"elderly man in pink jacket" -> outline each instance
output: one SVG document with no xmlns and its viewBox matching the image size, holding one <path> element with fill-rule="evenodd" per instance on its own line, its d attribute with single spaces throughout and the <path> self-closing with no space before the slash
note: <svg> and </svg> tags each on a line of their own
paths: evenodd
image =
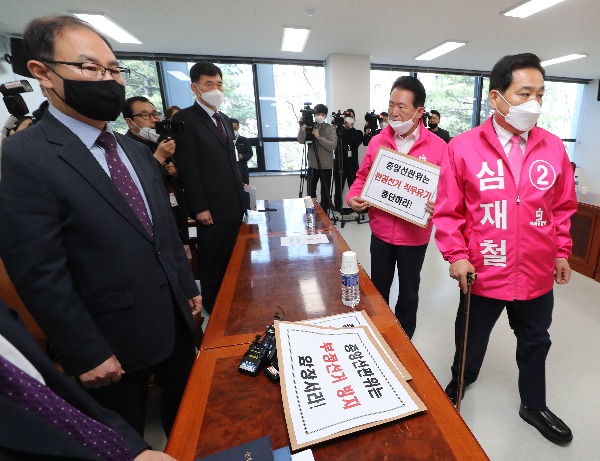
<svg viewBox="0 0 600 461">
<path fill-rule="evenodd" d="M 416 326 L 420 274 L 432 229 L 431 221 L 425 229 L 379 209 L 371 207 L 369 211 L 370 224 L 372 232 L 371 241 L 371 280 L 389 305 L 390 288 L 397 268 L 399 279 L 399 293 L 395 308 L 395 314 L 409 338 L 413 336 Z M 398 78 L 393 84 L 390 94 L 388 114 L 388 126 L 382 129 L 381 133 L 371 139 L 367 151 L 347 196 L 347 202 L 354 211 L 360 212 L 365 210 L 369 204 L 359 197 L 380 147 L 386 147 L 426 161 L 439 166 L 447 152 L 447 145 L 443 140 L 425 128 L 422 119 L 426 96 L 425 90 L 421 82 L 415 77 L 404 76 Z M 433 202 L 429 201 L 426 209 L 433 214 Z"/>
<path fill-rule="evenodd" d="M 537 56 L 528 53 L 501 58 L 491 71 L 489 99 L 495 114 L 481 125 L 455 137 L 449 145 L 449 154 L 442 168 L 434 218 L 436 242 L 443 256 L 450 264 L 450 276 L 458 281 L 465 293 L 467 273 L 478 273 L 472 289 L 465 371 L 465 387 L 477 380 L 492 329 L 505 307 L 510 325 L 517 339 L 517 362 L 519 370 L 520 416 L 555 444 L 568 444 L 572 439 L 572 431 L 546 406 L 545 360 L 551 344 L 549 333 L 553 307 L 553 283 L 563 284 L 569 282 L 571 271 L 567 259 L 571 253 L 570 218 L 577 208 L 572 167 L 561 140 L 535 124 L 541 112 L 545 73 Z M 459 349 L 462 333 L 462 295 L 455 326 L 456 349 L 452 372 L 452 380 L 445 390 L 456 404 Z"/>
</svg>

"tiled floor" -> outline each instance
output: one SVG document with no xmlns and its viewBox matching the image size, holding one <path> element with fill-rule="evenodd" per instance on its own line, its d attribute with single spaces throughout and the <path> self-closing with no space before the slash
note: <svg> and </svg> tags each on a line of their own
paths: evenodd
<svg viewBox="0 0 600 461">
<path fill-rule="evenodd" d="M 600 383 L 600 368 L 597 361 L 600 356 L 600 283 L 574 272 L 570 284 L 555 287 L 554 321 L 550 331 L 553 343 L 547 362 L 547 394 L 549 407 L 570 426 L 574 434 L 574 441 L 567 447 L 555 446 L 518 417 L 519 398 L 517 387 L 517 369 L 515 361 L 515 340 L 505 315 L 501 316 L 492 334 L 489 347 L 479 379 L 469 389 L 462 404 L 462 416 L 490 458 L 495 461 L 510 460 L 524 461 L 551 460 L 600 460 L 600 431 L 594 418 L 600 417 L 600 399 L 595 395 Z M 418 326 L 412 342 L 444 388 L 450 377 L 450 366 L 454 349 L 453 328 L 458 299 L 457 283 L 448 277 L 448 264 L 443 260 L 432 239 L 428 249 L 422 273 Z M 369 253 L 370 225 L 348 222 L 340 231 L 366 271 L 370 274 L 370 257 Z M 155 401 L 151 401 L 146 437 L 158 449 L 164 448 L 165 440 L 157 422 Z M 395 300 L 397 293 L 397 279 L 392 287 L 390 299 Z"/>
</svg>

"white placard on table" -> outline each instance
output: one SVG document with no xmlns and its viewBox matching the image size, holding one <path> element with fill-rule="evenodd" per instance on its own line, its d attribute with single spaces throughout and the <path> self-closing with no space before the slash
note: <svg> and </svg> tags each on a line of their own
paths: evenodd
<svg viewBox="0 0 600 461">
<path fill-rule="evenodd" d="M 422 159 L 410 156 L 384 147 L 380 147 L 362 191 L 360 197 L 373 206 L 422 227 L 426 227 L 430 216 L 425 210 L 426 201 L 434 199 L 437 189 L 440 171 L 440 167 Z"/>
<path fill-rule="evenodd" d="M 330 328 L 287 322 L 275 321 L 279 365 L 280 369 L 282 398 L 291 445 L 294 451 L 307 446 L 401 418 L 425 410 L 425 406 L 378 345 L 367 327 Z"/>
<path fill-rule="evenodd" d="M 388 345 L 376 327 L 368 316 L 365 311 L 359 310 L 319 318 L 296 322 L 324 327 L 343 328 L 361 326 L 365 326 L 369 329 L 378 345 L 381 347 L 386 356 L 390 361 L 398 370 L 401 376 L 407 381 L 413 378 Z"/>
<path fill-rule="evenodd" d="M 318 244 L 329 243 L 328 237 L 324 234 L 312 234 L 310 235 L 301 235 L 285 236 L 281 237 L 281 246 L 296 246 L 312 244 Z"/>
</svg>

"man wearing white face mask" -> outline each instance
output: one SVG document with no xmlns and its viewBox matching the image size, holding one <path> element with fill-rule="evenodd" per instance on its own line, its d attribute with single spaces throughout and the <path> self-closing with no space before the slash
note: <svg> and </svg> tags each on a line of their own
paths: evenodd
<svg viewBox="0 0 600 461">
<path fill-rule="evenodd" d="M 437 245 L 450 266 L 450 276 L 459 281 L 463 294 L 466 290 L 467 273 L 478 273 L 472 288 L 464 379 L 465 388 L 477 379 L 493 326 L 505 307 L 517 344 L 517 362 L 519 370 L 520 416 L 553 443 L 569 444 L 573 436 L 567 425 L 549 410 L 546 403 L 545 362 L 551 343 L 548 331 L 551 324 L 553 305 L 553 283 L 564 284 L 569 281 L 571 272 L 567 259 L 571 253 L 570 218 L 577 208 L 571 164 L 560 139 L 535 125 L 541 112 L 545 73 L 537 56 L 527 53 L 502 58 L 494 67 L 490 76 L 490 101 L 495 113 L 481 125 L 457 136 L 450 142 L 448 161 L 442 169 L 434 218 Z M 464 312 L 461 301 L 455 324 L 456 351 L 452 371 L 452 380 L 445 389 L 452 402 L 457 401 L 460 345 Z"/>
<path fill-rule="evenodd" d="M 164 140 L 159 143 L 160 136 L 155 132 L 155 122 L 160 120 L 161 114 L 147 98 L 141 96 L 137 96 L 126 99 L 122 112 L 123 116 L 129 128 L 126 134 L 128 137 L 148 145 L 157 160 L 162 166 L 175 153 L 175 144 L 173 140 Z"/>
<path fill-rule="evenodd" d="M 336 210 L 342 213 L 342 208 L 343 192 L 346 180 L 350 188 L 355 179 L 358 168 L 358 149 L 362 142 L 363 138 L 363 132 L 354 127 L 356 118 L 354 109 L 348 109 L 343 113 L 344 119 L 343 125 L 336 127 L 338 139 L 335 155 L 335 172 L 334 176 L 335 194 L 334 202 Z"/>
<path fill-rule="evenodd" d="M 409 338 L 413 336 L 416 326 L 421 269 L 432 230 L 431 221 L 425 229 L 377 208 L 370 206 L 369 213 L 371 231 L 371 279 L 388 304 L 390 291 L 397 267 L 399 285 L 399 292 L 395 307 L 395 314 Z M 364 158 L 347 195 L 347 202 L 354 211 L 361 212 L 366 210 L 368 203 L 360 198 L 360 194 L 381 146 L 392 149 L 440 166 L 448 150 L 445 142 L 426 129 L 422 121 L 426 96 L 425 90 L 421 82 L 414 77 L 404 76 L 395 80 L 390 93 L 388 115 L 388 125 L 370 141 Z M 425 209 L 433 214 L 433 202 L 429 201 Z"/>
<path fill-rule="evenodd" d="M 185 122 L 185 133 L 173 136 L 178 145 L 174 157 L 179 165 L 179 175 L 185 189 L 188 200 L 190 214 L 196 220 L 199 261 L 198 268 L 204 307 L 210 315 L 235 244 L 244 211 L 244 195 L 234 142 L 234 135 L 229 118 L 217 109 L 224 101 L 222 74 L 220 68 L 209 62 L 201 61 L 190 68 L 191 89 L 197 100 L 192 106 L 181 110 L 173 116 L 173 122 Z"/>
<path fill-rule="evenodd" d="M 334 167 L 333 152 L 337 143 L 337 138 L 336 129 L 330 124 L 326 123 L 326 118 L 328 114 L 328 108 L 323 104 L 318 104 L 314 106 L 315 113 L 314 118 L 314 126 L 308 137 L 308 141 L 315 144 L 317 148 L 318 158 L 313 147 L 308 149 L 308 160 L 309 188 L 308 192 L 311 197 L 316 198 L 316 188 L 320 181 L 321 198 L 319 203 L 326 213 L 330 210 L 331 202 L 330 192 L 333 168 Z M 297 141 L 302 144 L 307 143 L 306 125 L 303 118 L 297 137 Z"/>
<path fill-rule="evenodd" d="M 160 121 L 160 113 L 146 97 L 136 96 L 127 99 L 122 110 L 123 117 L 129 128 L 125 135 L 146 145 L 152 152 L 161 172 L 166 192 L 168 196 L 180 237 L 183 243 L 187 243 L 189 239 L 187 204 L 186 198 L 178 178 L 177 166 L 172 160 L 176 145 L 172 139 L 166 139 L 160 140 L 160 136 L 155 129 L 155 122 Z"/>
</svg>

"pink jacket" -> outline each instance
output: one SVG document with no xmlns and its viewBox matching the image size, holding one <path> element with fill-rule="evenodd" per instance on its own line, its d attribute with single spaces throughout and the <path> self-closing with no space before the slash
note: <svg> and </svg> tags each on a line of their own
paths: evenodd
<svg viewBox="0 0 600 461">
<path fill-rule="evenodd" d="M 429 242 L 433 225 L 429 222 L 428 228 L 423 228 L 374 207 L 370 207 L 369 212 L 370 224 L 373 234 L 385 242 L 396 245 L 413 246 L 425 245 Z M 397 150 L 393 128 L 388 126 L 370 141 L 364 158 L 357 172 L 356 177 L 347 195 L 347 201 L 351 198 L 360 195 L 373 163 L 381 146 Z M 443 157 L 447 155 L 448 148 L 446 142 L 425 128 L 424 124 L 420 121 L 419 137 L 408 153 L 411 156 L 423 159 L 432 164 L 441 165 Z"/>
<path fill-rule="evenodd" d="M 556 258 L 568 258 L 571 252 L 570 218 L 577 208 L 573 170 L 561 140 L 545 130 L 535 127 L 530 131 L 525 150 L 519 186 L 517 190 L 506 156 L 489 118 L 485 123 L 454 138 L 449 145 L 449 154 L 442 168 L 434 216 L 436 242 L 445 260 L 452 263 L 460 259 L 468 259 L 475 268 L 478 276 L 472 287 L 472 293 L 486 297 L 510 301 L 532 299 L 550 291 L 554 282 L 554 264 Z"/>
</svg>

